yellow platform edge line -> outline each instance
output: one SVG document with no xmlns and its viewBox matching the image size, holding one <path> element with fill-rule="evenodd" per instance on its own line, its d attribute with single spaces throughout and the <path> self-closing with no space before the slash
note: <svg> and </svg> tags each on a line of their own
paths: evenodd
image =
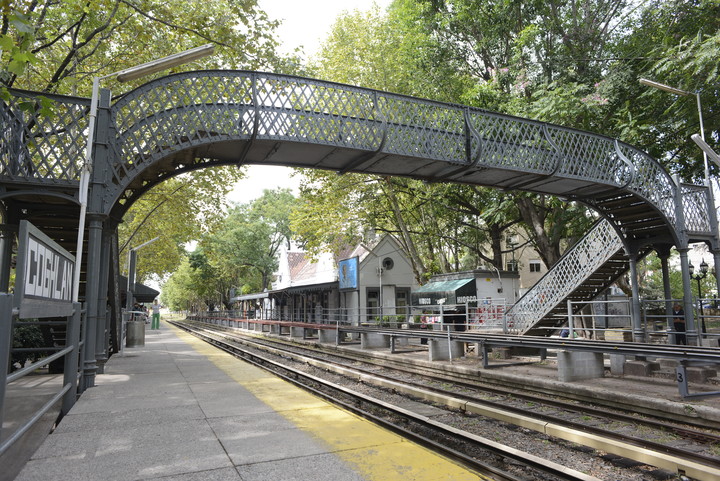
<svg viewBox="0 0 720 481">
<path fill-rule="evenodd" d="M 232 379 L 292 423 L 326 445 L 337 456 L 354 468 L 368 481 L 440 481 L 491 480 L 462 466 L 449 459 L 405 439 L 354 414 L 336 406 L 293 385 L 212 346 L 192 335 L 174 326 L 170 326 L 180 338 L 199 353 L 205 356 Z"/>
</svg>

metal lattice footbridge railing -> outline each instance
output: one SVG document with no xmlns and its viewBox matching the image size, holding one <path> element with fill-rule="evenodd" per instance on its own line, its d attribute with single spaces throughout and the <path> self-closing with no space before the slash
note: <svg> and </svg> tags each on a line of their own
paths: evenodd
<svg viewBox="0 0 720 481">
<path fill-rule="evenodd" d="M 589 204 L 611 223 L 626 242 L 645 245 L 686 243 L 689 238 L 704 240 L 713 235 L 708 217 L 709 193 L 705 186 L 679 185 L 654 159 L 633 146 L 600 135 L 473 108 L 298 77 L 245 71 L 202 71 L 172 75 L 147 83 L 112 102 L 101 96 L 93 171 L 93 193 L 88 212 L 120 219 L 129 206 L 152 186 L 171 176 L 212 165 L 255 163 L 326 169 L 335 171 L 404 176 L 436 182 L 454 182 L 557 195 Z M 90 99 L 12 90 L 0 103 L 0 197 L 29 196 L 41 189 L 56 200 L 75 205 L 88 125 Z"/>
<path fill-rule="evenodd" d="M 582 286 L 594 277 L 593 288 L 573 300 L 590 301 L 608 287 L 618 276 L 626 271 L 628 267 L 622 239 L 607 220 L 601 220 L 554 264 L 550 270 L 510 308 L 506 314 L 509 328 L 516 333 L 544 335 L 543 328 L 553 328 L 567 320 L 567 311 L 564 306 L 566 301 Z"/>
</svg>

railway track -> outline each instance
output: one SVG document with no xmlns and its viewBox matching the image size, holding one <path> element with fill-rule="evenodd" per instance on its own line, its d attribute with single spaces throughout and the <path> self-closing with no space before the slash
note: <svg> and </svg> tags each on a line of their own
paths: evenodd
<svg viewBox="0 0 720 481">
<path fill-rule="evenodd" d="M 373 384 L 403 395 L 427 401 L 472 415 L 489 417 L 570 442 L 584 445 L 597 451 L 633 459 L 639 463 L 656 466 L 673 473 L 683 474 L 699 479 L 720 479 L 720 472 L 717 468 L 719 461 L 711 452 L 720 445 L 720 437 L 713 433 L 660 421 L 577 404 L 535 395 L 520 394 L 493 387 L 490 395 L 499 399 L 487 399 L 489 388 L 479 383 L 447 377 L 447 373 L 421 373 L 422 380 L 407 380 L 407 371 L 399 376 L 389 376 L 379 372 L 380 367 L 372 365 L 365 369 L 358 367 L 357 363 L 368 361 L 346 353 L 321 353 L 327 359 L 319 359 L 317 349 L 275 342 L 270 339 L 240 336 L 236 330 L 203 324 L 185 323 L 181 326 L 215 344 L 229 343 L 233 350 L 240 349 L 238 342 L 247 345 L 252 349 L 262 349 L 272 355 L 287 358 L 367 384 Z M 619 421 L 633 427 L 633 432 L 656 430 L 672 441 L 663 443 L 625 433 L 617 433 Z M 612 422 L 613 431 L 602 427 Z M 427 426 L 415 426 L 422 431 L 431 428 Z M 383 365 L 382 369 L 392 370 L 397 368 Z M 710 455 L 697 452 L 710 449 Z M 494 451 L 492 456 L 506 457 Z M 440 433 L 439 437 L 448 437 L 448 433 Z M 339 362 L 327 358 L 343 358 Z M 452 441 L 466 444 L 470 441 Z M 553 413 L 541 412 L 550 409 Z M 569 418 L 581 419 L 572 422 Z M 404 424 L 411 422 L 405 419 Z"/>
</svg>

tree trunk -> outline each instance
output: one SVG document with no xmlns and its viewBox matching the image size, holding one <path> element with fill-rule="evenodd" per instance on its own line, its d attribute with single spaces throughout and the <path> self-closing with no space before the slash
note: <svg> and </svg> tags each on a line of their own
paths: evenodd
<svg viewBox="0 0 720 481">
<path fill-rule="evenodd" d="M 423 282 L 426 271 L 424 264 L 418 253 L 409 231 L 403 217 L 394 191 L 394 187 L 390 179 L 386 179 L 384 186 L 384 190 L 390 203 L 396 222 L 397 226 L 400 231 L 403 242 L 407 250 L 407 253 L 411 261 L 417 282 Z"/>
<path fill-rule="evenodd" d="M 533 203 L 532 199 L 524 196 L 518 196 L 516 200 L 522 219 L 529 228 L 529 233 L 532 241 L 547 268 L 551 267 L 560 259 L 560 239 L 549 236 L 545 229 L 545 219 L 547 215 L 543 208 Z"/>
</svg>

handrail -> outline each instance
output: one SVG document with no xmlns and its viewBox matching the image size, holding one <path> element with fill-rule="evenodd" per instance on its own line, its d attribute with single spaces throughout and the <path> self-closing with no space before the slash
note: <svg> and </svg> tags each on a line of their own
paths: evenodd
<svg viewBox="0 0 720 481">
<path fill-rule="evenodd" d="M 72 387 L 72 383 L 68 383 L 63 385 L 62 389 L 46 403 L 32 416 L 30 420 L 22 425 L 7 439 L 0 444 L 0 456 L 3 454 L 16 442 L 38 421 L 49 411 L 51 407 L 66 395 Z"/>
<path fill-rule="evenodd" d="M 58 351 L 12 373 L 7 375 L 7 366 L 9 355 L 2 356 L 0 360 L 0 456 L 16 442 L 44 415 L 61 399 L 60 416 L 67 414 L 76 401 L 78 381 L 81 377 L 79 358 L 80 349 L 84 342 L 81 338 L 81 326 L 82 318 L 86 313 L 79 303 L 73 303 L 73 314 L 67 317 L 66 326 L 66 346 Z M 6 439 L 2 438 L 2 425 L 7 388 L 9 384 L 18 380 L 60 358 L 64 358 L 64 365 L 63 386 L 55 395 L 38 410 L 33 413 L 28 421 L 23 423 Z M 13 308 L 13 294 L 0 293 L 0 348 L 6 344 L 11 347 L 14 325 L 13 319 L 18 316 L 17 310 Z M 48 324 L 48 322 L 42 321 L 36 324 Z M 50 321 L 50 325 L 56 325 L 55 321 Z M 22 325 L 33 325 L 29 321 Z M 8 350 L 13 353 L 13 348 Z"/>
</svg>

